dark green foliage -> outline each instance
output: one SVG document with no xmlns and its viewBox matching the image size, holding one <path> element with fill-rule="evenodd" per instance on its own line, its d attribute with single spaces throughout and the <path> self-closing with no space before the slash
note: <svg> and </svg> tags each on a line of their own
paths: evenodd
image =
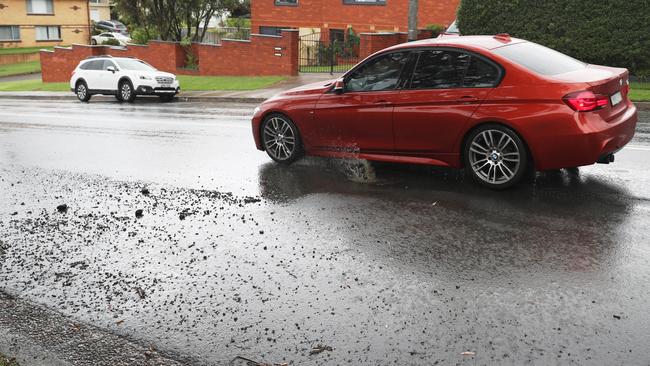
<svg viewBox="0 0 650 366">
<path fill-rule="evenodd" d="M 425 28 L 425 29 L 432 31 L 432 38 L 435 38 L 446 30 L 446 27 L 440 24 L 428 24 Z"/>
<path fill-rule="evenodd" d="M 120 46 L 120 42 L 118 40 L 114 39 L 108 39 L 104 41 L 103 40 L 102 45 L 116 46 Z"/>
<path fill-rule="evenodd" d="M 620 1 L 610 0 L 590 2 L 579 0 L 461 0 L 458 12 L 458 23 L 462 35 L 508 33 L 512 36 L 533 41 L 560 51 L 588 63 L 628 68 L 633 75 L 646 76 L 650 75 L 650 0 L 632 0 Z"/>
</svg>

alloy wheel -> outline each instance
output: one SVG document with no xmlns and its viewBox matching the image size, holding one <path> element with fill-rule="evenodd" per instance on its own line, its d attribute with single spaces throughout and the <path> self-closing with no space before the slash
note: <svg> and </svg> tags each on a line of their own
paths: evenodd
<svg viewBox="0 0 650 366">
<path fill-rule="evenodd" d="M 493 129 L 487 129 L 476 135 L 470 143 L 469 152 L 469 161 L 472 169 L 476 176 L 485 182 L 493 185 L 504 184 L 509 182 L 516 176 L 520 169 L 522 156 L 519 148 L 516 142 L 504 131 Z"/>
<path fill-rule="evenodd" d="M 128 101 L 131 97 L 131 93 L 132 93 L 130 85 L 127 83 L 123 83 L 123 84 L 121 88 L 121 96 L 123 100 Z"/>
<path fill-rule="evenodd" d="M 283 118 L 279 117 L 271 117 L 266 123 L 264 127 L 264 141 L 267 152 L 275 159 L 282 161 L 290 159 L 294 154 L 296 147 L 296 134 L 293 128 L 289 122 Z"/>
<path fill-rule="evenodd" d="M 77 94 L 79 99 L 82 100 L 86 98 L 87 90 L 85 85 L 83 84 L 79 84 L 77 87 Z"/>
</svg>

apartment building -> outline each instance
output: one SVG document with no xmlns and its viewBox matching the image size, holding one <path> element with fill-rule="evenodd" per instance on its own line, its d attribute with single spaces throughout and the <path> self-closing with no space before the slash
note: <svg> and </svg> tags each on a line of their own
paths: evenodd
<svg viewBox="0 0 650 366">
<path fill-rule="evenodd" d="M 110 5 L 110 0 L 89 0 L 90 14 L 90 19 L 95 22 L 102 21 L 111 20 Z"/>
<path fill-rule="evenodd" d="M 253 33 L 268 34 L 279 34 L 279 30 L 285 28 L 299 29 L 301 34 L 320 33 L 323 39 L 342 36 L 345 29 L 352 28 L 356 33 L 365 32 L 408 32 L 408 6 L 409 0 L 251 0 L 251 24 Z M 460 0 L 419 0 L 418 28 L 422 29 L 431 24 L 449 25 L 455 18 L 456 11 Z"/>
<path fill-rule="evenodd" d="M 88 44 L 90 35 L 89 8 L 89 0 L 0 0 L 0 48 L 36 47 L 43 46 L 67 45 L 75 43 L 82 44 Z"/>
</svg>

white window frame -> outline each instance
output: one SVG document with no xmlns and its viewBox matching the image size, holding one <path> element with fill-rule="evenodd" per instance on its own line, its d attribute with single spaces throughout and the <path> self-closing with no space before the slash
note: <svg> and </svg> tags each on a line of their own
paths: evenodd
<svg viewBox="0 0 650 366">
<path fill-rule="evenodd" d="M 11 38 L 5 39 L 0 38 L 0 42 L 6 42 L 4 41 L 13 42 L 19 41 L 21 40 L 20 33 L 20 26 L 16 25 L 0 25 L 0 27 L 6 28 L 10 28 Z"/>
<path fill-rule="evenodd" d="M 62 40 L 61 33 L 61 27 L 57 25 L 43 25 L 41 26 L 35 26 L 36 36 L 36 41 L 60 41 Z M 40 28 L 45 28 L 46 32 L 47 38 L 43 39 L 42 38 L 38 38 L 38 29 Z M 53 38 L 50 34 L 52 28 L 57 28 L 58 30 L 58 36 L 57 38 Z"/>
<path fill-rule="evenodd" d="M 45 7 L 46 5 L 46 9 L 45 12 L 38 12 L 34 11 L 33 6 L 33 1 L 36 1 L 34 0 L 26 0 L 26 4 L 27 12 L 28 15 L 54 15 L 54 0 L 35 0 L 38 1 L 44 1 L 46 2 Z"/>
</svg>

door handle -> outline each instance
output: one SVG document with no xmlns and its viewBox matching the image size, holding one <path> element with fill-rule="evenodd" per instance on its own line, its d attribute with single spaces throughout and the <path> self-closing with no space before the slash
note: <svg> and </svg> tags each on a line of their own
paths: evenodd
<svg viewBox="0 0 650 366">
<path fill-rule="evenodd" d="M 461 103 L 470 104 L 478 101 L 478 98 L 471 96 L 463 96 L 456 100 L 456 101 Z"/>
<path fill-rule="evenodd" d="M 374 104 L 384 106 L 382 107 L 387 107 L 392 106 L 392 103 L 386 100 L 377 100 L 379 101 L 375 101 Z"/>
</svg>

